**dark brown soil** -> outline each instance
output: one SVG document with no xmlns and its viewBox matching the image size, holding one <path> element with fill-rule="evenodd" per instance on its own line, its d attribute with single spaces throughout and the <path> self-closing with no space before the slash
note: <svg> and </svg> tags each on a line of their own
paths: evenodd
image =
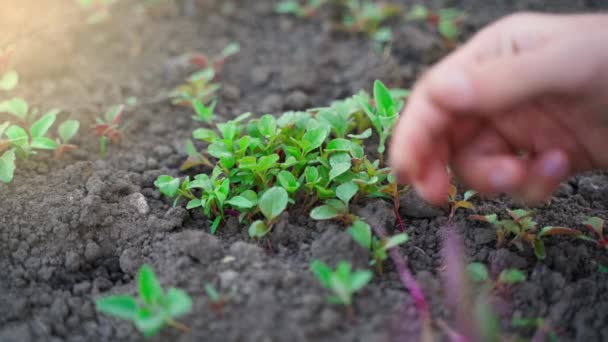
<svg viewBox="0 0 608 342">
<path fill-rule="evenodd" d="M 194 299 L 194 311 L 181 320 L 193 329 L 188 335 L 166 328 L 153 341 L 418 341 L 419 325 L 414 307 L 391 265 L 357 296 L 355 303 L 356 321 L 350 320 L 343 308 L 326 303 L 326 294 L 307 268 L 313 258 L 333 263 L 343 259 L 365 268 L 368 258 L 339 224 L 314 222 L 296 209 L 280 219 L 272 234 L 275 254 L 250 242 L 243 226 L 231 221 L 214 236 L 208 234 L 210 224 L 198 214 L 174 207 L 152 185 L 158 174 L 180 174 L 178 168 L 184 157 L 182 146 L 194 127 L 188 112 L 172 106 L 161 97 L 192 71 L 178 62 L 181 54 L 199 50 L 213 55 L 233 40 L 241 44 L 241 52 L 227 64 L 220 77 L 222 87 L 218 109 L 224 119 L 249 111 L 259 114 L 324 105 L 369 86 L 378 78 L 393 86 L 408 87 L 442 49 L 440 40 L 424 25 L 395 21 L 392 25 L 396 39 L 389 54 L 378 53 L 367 37 L 334 32 L 323 19 L 303 20 L 272 14 L 273 1 L 236 1 L 236 12 L 222 16 L 221 1 L 202 1 L 197 15 L 190 17 L 171 11 L 153 16 L 137 13 L 132 1 L 125 1 L 109 21 L 95 26 L 83 25 L 84 18 L 69 11 L 69 1 L 61 1 L 63 12 L 51 11 L 55 6 L 26 0 L 40 7 L 34 16 L 63 18 L 54 28 L 16 37 L 0 34 L 0 43 L 9 41 L 17 51 L 16 66 L 25 77 L 17 92 L 43 108 L 59 107 L 88 126 L 103 109 L 136 95 L 143 103 L 131 118 L 133 123 L 121 146 L 111 146 L 106 160 L 100 159 L 96 140 L 83 129 L 76 142 L 82 147 L 59 163 L 44 155 L 21 162 L 13 184 L 0 186 L 0 341 L 137 341 L 143 339 L 130 323 L 115 320 L 94 311 L 94 299 L 102 294 L 134 291 L 133 276 L 142 263 L 150 263 L 164 284 L 184 288 Z M 597 272 L 598 265 L 608 265 L 608 253 L 590 244 L 564 238 L 548 239 L 547 259 L 538 263 L 531 251 L 521 252 L 514 248 L 496 249 L 493 228 L 466 220 L 464 211 L 456 219 L 470 259 L 488 264 L 493 271 L 513 266 L 525 270 L 530 280 L 511 289 L 502 328 L 527 339 L 535 332 L 510 328 L 511 315 L 545 318 L 560 333 L 560 341 L 608 341 L 608 275 Z M 439 250 L 446 211 L 425 206 L 412 195 L 402 197 L 401 213 L 412 239 L 402 249 L 432 303 L 434 317 L 447 317 L 441 290 L 441 263 Z M 608 174 L 596 173 L 569 179 L 550 202 L 536 209 L 538 224 L 581 227 L 580 222 L 594 214 L 608 219 Z M 606 1 L 496 1 L 428 1 L 433 6 L 457 6 L 469 12 L 466 30 L 472 33 L 495 18 L 521 9 L 568 12 L 608 8 Z M 396 220 L 390 202 L 362 201 L 356 210 L 370 221 L 393 229 Z M 221 318 L 215 315 L 203 290 L 207 282 L 230 296 Z M 519 205 L 507 199 L 475 201 L 479 213 L 499 212 Z M 0 20 L 8 28 L 28 22 L 28 17 L 0 11 Z"/>
</svg>

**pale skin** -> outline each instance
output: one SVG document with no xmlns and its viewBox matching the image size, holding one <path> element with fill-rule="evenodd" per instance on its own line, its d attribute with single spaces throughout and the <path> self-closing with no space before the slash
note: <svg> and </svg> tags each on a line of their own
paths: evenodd
<svg viewBox="0 0 608 342">
<path fill-rule="evenodd" d="M 504 18 L 486 27 L 461 47 L 434 66 L 417 82 L 393 134 L 390 149 L 390 161 L 399 182 L 412 184 L 417 193 L 430 203 L 441 204 L 446 201 L 449 182 L 446 166 L 468 187 L 488 195 L 505 193 L 531 203 L 537 203 L 549 197 L 559 184 L 573 174 L 594 169 L 608 168 L 608 30 L 608 15 L 550 15 L 522 13 Z"/>
</svg>

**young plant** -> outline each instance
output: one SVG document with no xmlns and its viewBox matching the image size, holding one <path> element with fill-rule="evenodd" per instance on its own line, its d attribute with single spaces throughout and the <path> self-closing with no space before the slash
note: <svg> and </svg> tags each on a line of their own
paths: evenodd
<svg viewBox="0 0 608 342">
<path fill-rule="evenodd" d="M 442 9 L 436 12 L 434 12 L 422 5 L 415 5 L 406 17 L 410 20 L 425 20 L 436 28 L 439 33 L 449 47 L 452 48 L 456 47 L 459 38 L 461 34 L 461 30 L 460 28 L 465 18 L 465 13 L 459 10 L 451 8 Z"/>
<path fill-rule="evenodd" d="M 214 70 L 215 74 L 218 74 L 222 69 L 226 61 L 231 57 L 237 54 L 240 50 L 240 45 L 237 43 L 231 43 L 224 48 L 220 54 L 214 58 L 210 62 L 208 56 L 202 53 L 194 53 L 189 56 L 190 63 L 202 69 L 206 69 L 210 67 Z"/>
<path fill-rule="evenodd" d="M 379 3 L 368 0 L 345 0 L 346 10 L 343 16 L 341 24 L 343 28 L 351 32 L 361 32 L 371 36 L 376 35 L 383 30 L 385 36 L 391 30 L 381 26 L 385 21 L 392 17 L 398 16 L 402 11 L 401 6 L 387 3 Z"/>
<path fill-rule="evenodd" d="M 604 231 L 604 220 L 598 217 L 591 217 L 582 223 L 593 233 L 594 237 L 590 237 L 586 235 L 581 234 L 576 237 L 587 241 L 591 241 L 597 244 L 597 246 L 604 248 L 608 248 L 608 237 L 604 236 L 603 229 Z"/>
<path fill-rule="evenodd" d="M 258 239 L 264 237 L 269 233 L 278 217 L 286 208 L 288 204 L 289 198 L 287 191 L 284 188 L 275 186 L 264 192 L 257 203 L 259 209 L 265 218 L 265 221 L 261 220 L 254 221 L 250 226 L 248 231 L 251 238 Z"/>
<path fill-rule="evenodd" d="M 483 263 L 474 262 L 467 265 L 467 271 L 472 282 L 482 284 L 488 284 L 493 288 L 497 287 L 499 288 L 510 285 L 526 281 L 527 277 L 522 271 L 513 268 L 505 269 L 500 273 L 496 279 L 491 278 L 487 268 Z"/>
<path fill-rule="evenodd" d="M 322 5 L 328 1 L 326 0 L 306 0 L 304 6 L 297 0 L 283 0 L 276 4 L 274 8 L 274 11 L 279 14 L 290 14 L 300 18 L 305 17 L 310 17 L 314 16 Z"/>
<path fill-rule="evenodd" d="M 199 165 L 204 165 L 208 167 L 213 168 L 214 166 L 205 156 L 198 151 L 191 140 L 187 140 L 185 144 L 185 151 L 188 157 L 186 161 L 180 166 L 180 171 L 184 171 Z"/>
<path fill-rule="evenodd" d="M 180 85 L 171 92 L 169 96 L 173 104 L 176 105 L 194 107 L 194 101 L 197 100 L 203 104 L 211 100 L 220 87 L 219 83 L 212 83 L 216 75 L 214 68 L 209 67 L 196 72 L 187 78 L 184 84 Z"/>
<path fill-rule="evenodd" d="M 100 154 L 104 159 L 107 151 L 107 143 L 109 141 L 116 145 L 119 145 L 126 126 L 123 122 L 123 117 L 126 111 L 126 105 L 116 105 L 118 106 L 113 106 L 108 109 L 103 117 L 96 117 L 96 124 L 91 127 L 92 131 L 95 136 L 99 137 Z"/>
<path fill-rule="evenodd" d="M 167 292 L 164 292 L 154 272 L 151 267 L 147 265 L 143 265 L 139 270 L 137 278 L 139 295 L 138 298 L 128 295 L 115 295 L 100 298 L 96 300 L 96 309 L 105 314 L 121 319 L 132 321 L 140 332 L 146 337 L 150 337 L 156 334 L 163 326 L 167 325 L 186 332 L 190 329 L 175 320 L 176 318 L 185 314 L 192 310 L 192 301 L 188 294 L 182 290 L 173 287 L 169 288 Z"/>
<path fill-rule="evenodd" d="M 205 292 L 209 298 L 210 302 L 212 308 L 216 314 L 216 316 L 221 317 L 223 314 L 223 309 L 226 301 L 225 297 L 219 294 L 219 293 L 212 284 L 205 284 Z"/>
<path fill-rule="evenodd" d="M 339 262 L 335 270 L 333 270 L 326 264 L 317 260 L 311 263 L 310 267 L 312 272 L 323 287 L 333 292 L 332 296 L 328 297 L 328 301 L 335 304 L 346 305 L 350 316 L 354 316 L 352 304 L 353 295 L 367 285 L 373 277 L 372 271 L 364 270 L 352 271 L 352 266 L 347 262 L 343 261 Z"/>
<path fill-rule="evenodd" d="M 326 200 L 324 205 L 314 208 L 310 213 L 310 218 L 317 220 L 322 220 L 337 219 L 349 224 L 358 218 L 354 215 L 350 214 L 349 209 L 349 202 L 356 194 L 358 190 L 357 184 L 353 182 L 347 182 L 337 186 L 335 191 L 337 199 L 333 198 Z"/>
<path fill-rule="evenodd" d="M 390 135 L 395 124 L 398 118 L 398 107 L 393 98 L 390 92 L 381 81 L 375 81 L 373 90 L 374 96 L 373 102 L 374 106 L 372 107 L 370 99 L 367 96 L 361 95 L 357 98 L 379 136 L 380 140 L 378 147 L 378 153 L 382 156 L 385 150 L 385 142 Z"/>
<path fill-rule="evenodd" d="M 407 233 L 401 233 L 393 236 L 379 239 L 372 235 L 372 231 L 369 225 L 363 221 L 357 220 L 348 228 L 348 232 L 355 241 L 363 248 L 371 253 L 372 257 L 370 264 L 375 265 L 378 274 L 383 274 L 383 263 L 388 257 L 388 251 L 392 248 L 396 247 L 408 241 L 409 237 Z"/>
<path fill-rule="evenodd" d="M 57 131 L 59 137 L 57 140 L 58 145 L 55 151 L 55 159 L 60 159 L 64 154 L 77 148 L 77 146 L 70 143 L 70 141 L 74 136 L 78 132 L 80 125 L 79 121 L 75 120 L 67 120 L 60 124 Z"/>
<path fill-rule="evenodd" d="M 561 235 L 580 236 L 580 232 L 571 228 L 555 226 L 546 226 L 539 230 L 536 223 L 532 218 L 533 213 L 522 209 L 515 210 L 506 210 L 512 219 L 499 220 L 496 214 L 482 216 L 478 215 L 471 215 L 469 219 L 490 223 L 496 228 L 497 240 L 497 247 L 503 246 L 505 240 L 513 236 L 509 241 L 509 245 L 515 245 L 520 251 L 524 249 L 523 243 L 529 243 L 533 248 L 536 256 L 539 260 L 543 260 L 546 255 L 543 238 L 548 236 L 557 235 Z"/>
<path fill-rule="evenodd" d="M 469 200 L 477 194 L 477 192 L 470 190 L 465 192 L 462 199 L 458 199 L 457 189 L 454 184 L 450 184 L 448 195 L 448 201 L 450 209 L 449 220 L 452 221 L 455 215 L 457 209 L 461 208 L 465 209 L 474 210 L 475 207 Z"/>
<path fill-rule="evenodd" d="M 208 105 L 203 104 L 199 99 L 195 99 L 192 101 L 192 105 L 195 111 L 196 115 L 193 115 L 192 118 L 195 121 L 201 122 L 207 124 L 211 124 L 214 117 L 214 112 L 217 102 L 218 101 L 214 100 Z"/>
</svg>

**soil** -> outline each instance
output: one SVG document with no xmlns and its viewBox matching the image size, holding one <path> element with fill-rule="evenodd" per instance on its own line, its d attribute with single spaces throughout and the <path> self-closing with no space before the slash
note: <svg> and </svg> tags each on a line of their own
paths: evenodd
<svg viewBox="0 0 608 342">
<path fill-rule="evenodd" d="M 20 163 L 13 183 L 0 187 L 0 341 L 138 341 L 143 339 L 131 324 L 96 313 L 93 300 L 101 295 L 134 292 L 134 275 L 143 262 L 152 265 L 164 285 L 183 288 L 194 298 L 193 312 L 179 320 L 191 328 L 190 334 L 165 328 L 153 341 L 417 341 L 420 329 L 413 303 L 388 262 L 384 273 L 357 295 L 354 321 L 343 308 L 326 303 L 327 293 L 308 271 L 309 262 L 315 258 L 333 264 L 344 259 L 360 268 L 367 267 L 367 257 L 339 224 L 311 221 L 306 214 L 293 209 L 282 217 L 272 233 L 273 252 L 250 241 L 243 226 L 231 220 L 215 236 L 209 235 L 209 222 L 199 214 L 174 207 L 152 184 L 159 174 L 179 175 L 179 166 L 185 157 L 182 145 L 193 129 L 190 113 L 163 100 L 163 95 L 193 71 L 178 58 L 186 52 L 199 51 L 214 55 L 233 40 L 241 44 L 241 52 L 227 63 L 220 76 L 219 116 L 225 120 L 247 111 L 262 114 L 321 106 L 369 87 L 378 78 L 393 86 L 408 87 L 430 63 L 446 52 L 437 36 L 424 24 L 392 22 L 395 40 L 391 49 L 380 54 L 367 37 L 335 32 L 323 17 L 306 20 L 272 14 L 273 1 L 235 1 L 236 12 L 223 14 L 224 2 L 200 1 L 197 13 L 182 13 L 174 8 L 152 13 L 137 11 L 133 1 L 124 1 L 107 22 L 86 26 L 84 16 L 71 10 L 71 1 L 3 1 L 12 11 L 0 11 L 0 42 L 16 49 L 15 66 L 24 77 L 16 92 L 43 108 L 62 107 L 65 117 L 78 117 L 87 128 L 105 108 L 136 95 L 143 103 L 130 118 L 131 125 L 120 146 L 111 146 L 105 159 L 99 158 L 97 141 L 83 129 L 75 141 L 81 148 L 59 162 L 44 154 Z M 508 305 L 502 317 L 503 330 L 530 339 L 535 332 L 510 328 L 510 316 L 543 317 L 558 331 L 561 341 L 608 341 L 608 274 L 598 272 L 598 265 L 608 265 L 608 253 L 591 244 L 561 237 L 547 240 L 547 260 L 537 261 L 531 251 L 496 247 L 493 228 L 466 220 L 467 212 L 458 212 L 455 221 L 465 240 L 467 258 L 487 264 L 494 273 L 508 266 L 525 270 L 529 281 L 513 286 L 504 299 Z M 400 212 L 412 240 L 401 248 L 431 303 L 434 317 L 447 317 L 441 286 L 442 263 L 439 251 L 447 211 L 429 207 L 412 194 L 402 196 Z M 581 227 L 580 222 L 592 215 L 608 218 L 608 173 L 598 172 L 569 179 L 549 202 L 535 209 L 538 224 Z M 429 1 L 431 7 L 457 6 L 469 12 L 466 29 L 470 34 L 496 18 L 520 10 L 572 12 L 608 9 L 606 1 L 548 1 L 534 0 L 500 1 Z M 370 221 L 394 230 L 396 218 L 391 204 L 380 200 L 358 202 L 356 211 Z M 493 200 L 474 200 L 478 213 L 504 212 L 521 205 L 504 198 Z M 209 282 L 228 296 L 221 318 L 212 310 L 203 288 Z M 42 30 L 27 20 L 31 16 L 50 24 Z M 22 6 L 13 12 L 10 3 Z"/>
</svg>

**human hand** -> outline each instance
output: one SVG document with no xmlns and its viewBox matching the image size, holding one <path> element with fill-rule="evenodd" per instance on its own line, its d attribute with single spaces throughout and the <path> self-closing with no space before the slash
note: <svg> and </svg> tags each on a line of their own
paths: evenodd
<svg viewBox="0 0 608 342">
<path fill-rule="evenodd" d="M 450 166 L 455 175 L 468 186 L 484 194 L 507 193 L 530 202 L 543 201 L 568 175 L 592 169 L 608 167 L 608 43 L 608 15 L 548 15 L 524 13 L 510 16 L 493 23 L 431 69 L 418 81 L 395 129 L 390 147 L 390 161 L 399 182 L 409 182 L 424 199 L 437 205 L 446 201 L 449 182 L 446 166 Z"/>
</svg>

